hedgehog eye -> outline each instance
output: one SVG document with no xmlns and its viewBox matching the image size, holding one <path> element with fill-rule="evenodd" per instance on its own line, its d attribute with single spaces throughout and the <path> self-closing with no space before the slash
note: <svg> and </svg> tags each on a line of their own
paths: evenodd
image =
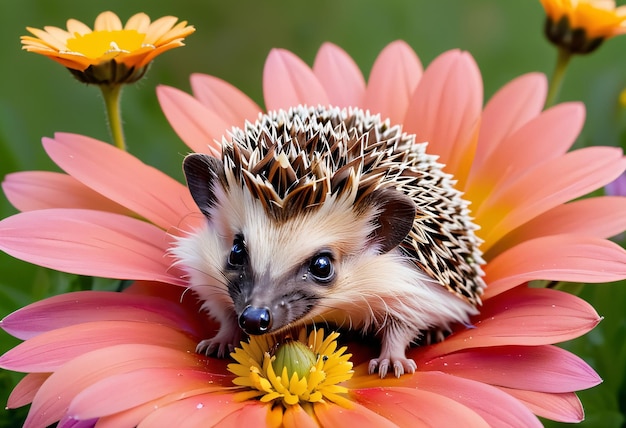
<svg viewBox="0 0 626 428">
<path fill-rule="evenodd" d="M 332 261 L 331 255 L 326 253 L 321 253 L 312 258 L 309 267 L 309 271 L 315 280 L 323 283 L 331 281 L 334 276 L 334 269 Z"/>
<path fill-rule="evenodd" d="M 228 259 L 229 266 L 233 267 L 242 266 L 244 263 L 247 256 L 247 252 L 243 238 L 240 236 L 238 236 L 234 239 Z"/>
</svg>

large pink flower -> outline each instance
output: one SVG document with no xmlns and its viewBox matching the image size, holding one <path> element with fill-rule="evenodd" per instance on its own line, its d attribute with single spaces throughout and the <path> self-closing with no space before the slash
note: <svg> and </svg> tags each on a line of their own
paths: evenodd
<svg viewBox="0 0 626 428">
<path fill-rule="evenodd" d="M 582 420 L 584 412 L 574 392 L 598 384 L 599 378 L 585 362 L 552 344 L 580 336 L 595 326 L 600 318 L 588 304 L 574 296 L 551 289 L 526 287 L 532 280 L 604 282 L 626 278 L 626 252 L 606 239 L 626 229 L 626 197 L 596 197 L 569 202 L 617 178 L 626 166 L 621 150 L 601 146 L 568 152 L 582 126 L 585 111 L 580 103 L 566 103 L 542 112 L 546 91 L 546 79 L 540 74 L 525 75 L 504 86 L 483 108 L 481 76 L 470 54 L 458 51 L 443 53 L 425 71 L 409 46 L 397 41 L 385 48 L 376 61 L 367 83 L 349 55 L 328 43 L 320 49 L 312 69 L 290 52 L 273 49 L 267 60 L 264 75 L 265 108 L 272 110 L 303 104 L 362 107 L 390 119 L 428 144 L 465 192 L 484 243 L 487 288 L 481 314 L 472 318 L 473 328 L 462 326 L 443 342 L 408 351 L 419 367 L 414 375 L 383 379 L 365 374 L 374 350 L 360 343 L 348 343 L 356 374 L 344 383 L 350 408 L 328 402 L 284 407 L 255 400 L 234 401 L 233 376 L 226 371 L 227 362 L 194 354 L 196 343 L 214 332 L 214 325 L 201 314 L 190 293 L 185 293 L 183 274 L 172 267 L 167 251 L 174 235 L 193 229 L 203 219 L 184 186 L 116 148 L 80 135 L 59 134 L 43 143 L 50 157 L 68 174 L 29 171 L 8 176 L 3 186 L 9 200 L 23 212 L 0 222 L 0 248 L 21 259 L 67 272 L 141 281 L 125 293 L 85 292 L 54 297 L 5 317 L 2 328 L 26 341 L 1 357 L 1 367 L 29 373 L 13 392 L 8 407 L 32 404 L 26 426 L 44 426 L 62 419 L 62 425 L 159 426 L 263 423 L 290 426 L 338 425 L 354 421 L 373 426 L 407 425 L 538 426 L 536 415 L 567 422 Z M 161 104 L 173 127 L 192 150 L 220 154 L 219 140 L 228 129 L 256 118 L 262 110 L 238 89 L 212 76 L 192 75 L 193 96 L 167 86 L 157 89 Z"/>
</svg>

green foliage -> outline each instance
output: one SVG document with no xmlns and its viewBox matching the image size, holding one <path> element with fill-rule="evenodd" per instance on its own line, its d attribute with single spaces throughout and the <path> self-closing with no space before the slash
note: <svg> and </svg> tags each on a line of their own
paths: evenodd
<svg viewBox="0 0 626 428">
<path fill-rule="evenodd" d="M 166 84 L 189 91 L 188 76 L 194 72 L 210 73 L 231 82 L 262 104 L 261 77 L 264 59 L 272 47 L 286 47 L 311 63 L 320 44 L 329 40 L 348 50 L 367 75 L 374 59 L 382 47 L 396 39 L 405 39 L 416 51 L 425 65 L 446 49 L 459 48 L 471 51 L 483 73 L 486 100 L 501 85 L 524 72 L 539 71 L 551 73 L 557 51 L 542 38 L 544 14 L 539 1 L 461 0 L 428 1 L 424 0 L 323 0 L 297 3 L 277 0 L 229 2 L 180 0 L 176 2 L 161 0 L 144 3 L 142 10 L 127 0 L 79 2 L 72 0 L 28 0 L 0 3 L 0 63 L 3 69 L 0 81 L 0 175 L 22 170 L 57 170 L 39 144 L 40 138 L 61 131 L 87 135 L 105 141 L 109 140 L 98 90 L 78 83 L 61 66 L 41 56 L 20 51 L 19 36 L 26 34 L 25 27 L 64 26 L 67 18 L 75 18 L 91 25 L 97 14 L 107 9 L 115 12 L 124 20 L 140 10 L 154 18 L 168 14 L 190 21 L 198 31 L 187 39 L 185 48 L 173 50 L 158 58 L 143 81 L 125 90 L 122 101 L 128 150 L 146 162 L 181 180 L 180 163 L 187 150 L 174 133 L 159 110 L 154 90 L 157 84 Z M 586 285 L 580 294 L 606 318 L 591 334 L 564 345 L 590 363 L 604 379 L 604 384 L 580 394 L 587 416 L 584 427 L 621 427 L 626 423 L 626 284 Z M 626 110 L 617 103 L 619 92 L 626 87 L 626 66 L 620 61 L 626 51 L 626 36 L 607 41 L 595 54 L 573 59 L 559 100 L 582 100 L 588 108 L 588 120 L 578 145 L 626 145 Z M 0 313 L 1 317 L 31 302 L 52 295 L 85 288 L 114 289 L 120 284 L 113 281 L 85 279 L 32 266 L 0 253 Z M 17 427 L 25 414 L 23 410 L 0 412 L 0 427 Z M 0 402 L 21 376 L 0 370 Z M 16 340 L 0 333 L 0 353 L 16 345 Z M 0 219 L 16 212 L 0 195 Z M 564 426 L 547 421 L 547 427 Z"/>
</svg>

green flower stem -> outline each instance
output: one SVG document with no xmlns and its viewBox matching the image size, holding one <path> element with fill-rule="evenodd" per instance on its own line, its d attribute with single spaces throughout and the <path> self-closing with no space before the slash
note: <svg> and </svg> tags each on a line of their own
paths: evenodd
<svg viewBox="0 0 626 428">
<path fill-rule="evenodd" d="M 106 85 L 108 84 L 101 84 L 100 87 L 105 102 L 109 127 L 110 129 L 112 139 L 115 146 L 126 152 L 126 146 L 122 126 L 120 102 L 122 85 L 118 84 Z"/>
<path fill-rule="evenodd" d="M 563 82 L 566 70 L 572 56 L 572 54 L 567 50 L 559 47 L 556 66 L 550 81 L 548 93 L 545 106 L 547 108 L 555 104 Z"/>
</svg>

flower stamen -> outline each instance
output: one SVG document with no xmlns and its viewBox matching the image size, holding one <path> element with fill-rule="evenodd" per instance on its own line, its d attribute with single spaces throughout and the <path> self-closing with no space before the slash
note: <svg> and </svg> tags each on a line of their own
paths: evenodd
<svg viewBox="0 0 626 428">
<path fill-rule="evenodd" d="M 350 401 L 340 395 L 348 392 L 347 388 L 338 384 L 351 378 L 353 373 L 352 364 L 349 360 L 352 354 L 345 354 L 346 347 L 337 348 L 338 333 L 334 332 L 325 337 L 323 329 L 312 331 L 307 338 L 306 328 L 300 332 L 298 339 L 286 338 L 279 342 L 276 338 L 267 336 L 252 336 L 247 343 L 242 343 L 231 355 L 238 363 L 228 364 L 228 369 L 237 376 L 232 383 L 247 389 L 237 393 L 237 398 L 242 401 L 254 398 L 266 403 L 273 402 L 281 403 L 285 407 L 299 404 L 329 401 L 346 407 L 350 406 Z"/>
</svg>

